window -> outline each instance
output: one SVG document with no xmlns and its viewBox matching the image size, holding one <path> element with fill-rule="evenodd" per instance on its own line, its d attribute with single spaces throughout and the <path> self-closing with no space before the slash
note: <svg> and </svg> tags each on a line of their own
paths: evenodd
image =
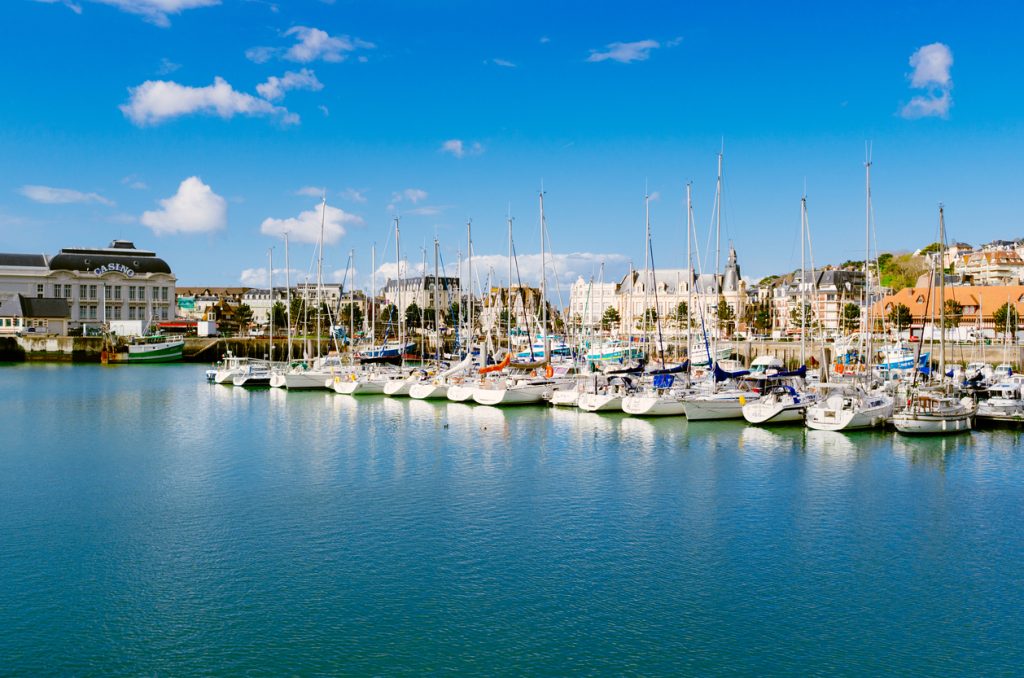
<svg viewBox="0 0 1024 678">
<path fill-rule="evenodd" d="M 113 314 L 113 320 L 121 320 L 122 316 L 122 306 L 112 306 Z"/>
<path fill-rule="evenodd" d="M 136 299 L 136 287 L 134 286 L 129 286 L 128 289 L 129 296 L 128 297 L 129 301 L 135 301 Z"/>
<path fill-rule="evenodd" d="M 44 295 L 44 285 L 42 284 L 38 284 L 37 287 L 37 297 L 42 298 Z"/>
<path fill-rule="evenodd" d="M 89 300 L 97 300 L 97 285 L 89 285 Z M 92 307 L 94 314 L 95 312 L 95 307 Z"/>
<path fill-rule="evenodd" d="M 72 284 L 64 284 L 64 298 L 68 299 L 72 299 Z"/>
<path fill-rule="evenodd" d="M 161 290 L 161 301 L 165 301 L 164 302 L 168 301 L 168 287 L 162 287 Z"/>
<path fill-rule="evenodd" d="M 89 308 L 89 318 L 92 320 L 96 319 L 97 315 L 97 306 L 92 304 Z"/>
<path fill-rule="evenodd" d="M 139 286 L 138 289 L 138 297 L 140 301 L 144 301 L 146 298 L 146 288 L 143 286 Z"/>
<path fill-rule="evenodd" d="M 83 285 L 79 285 L 79 300 L 83 300 L 87 298 L 87 285 L 81 284 Z"/>
<path fill-rule="evenodd" d="M 113 299 L 118 301 L 122 299 L 122 286 L 118 285 L 118 286 L 113 287 Z"/>
<path fill-rule="evenodd" d="M 133 305 L 129 307 L 129 312 L 128 319 L 131 320 L 135 320 L 136 318 L 136 309 Z"/>
</svg>

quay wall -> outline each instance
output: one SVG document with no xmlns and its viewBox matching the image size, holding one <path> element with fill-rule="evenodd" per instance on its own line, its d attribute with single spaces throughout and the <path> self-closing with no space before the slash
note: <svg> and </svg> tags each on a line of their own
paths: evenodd
<svg viewBox="0 0 1024 678">
<path fill-rule="evenodd" d="M 101 337 L 77 337 L 55 336 L 20 337 L 0 337 L 0 362 L 47 361 L 70 362 L 100 362 L 104 341 Z M 268 338 L 190 338 L 185 339 L 183 358 L 185 362 L 212 363 L 222 358 L 228 350 L 239 357 L 266 358 L 269 352 Z M 988 346 L 960 345 L 947 346 L 947 362 L 952 364 L 979 361 L 994 365 L 1007 361 L 1019 372 L 1024 368 L 1024 346 L 1015 346 L 1005 349 L 996 343 Z M 753 342 L 733 342 L 735 358 L 746 366 L 759 355 L 770 354 L 782 359 L 789 368 L 799 366 L 800 347 L 798 342 L 757 341 Z M 808 345 L 807 350 L 808 359 L 831 361 L 834 353 L 832 343 Z M 287 338 L 274 338 L 274 358 L 281 359 L 287 355 Z M 292 349 L 294 358 L 302 358 L 305 341 L 292 340 Z M 666 360 L 678 360 L 673 346 L 669 345 Z M 325 339 L 322 348 L 328 351 L 334 344 Z M 933 359 L 937 361 L 937 347 L 932 351 Z"/>
</svg>

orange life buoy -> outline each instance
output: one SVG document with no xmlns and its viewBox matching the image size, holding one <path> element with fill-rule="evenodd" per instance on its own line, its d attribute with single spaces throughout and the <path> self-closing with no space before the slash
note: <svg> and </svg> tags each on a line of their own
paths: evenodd
<svg viewBox="0 0 1024 678">
<path fill-rule="evenodd" d="M 546 365 L 545 370 L 545 377 L 549 379 L 553 377 L 554 371 L 552 366 L 550 363 Z"/>
</svg>

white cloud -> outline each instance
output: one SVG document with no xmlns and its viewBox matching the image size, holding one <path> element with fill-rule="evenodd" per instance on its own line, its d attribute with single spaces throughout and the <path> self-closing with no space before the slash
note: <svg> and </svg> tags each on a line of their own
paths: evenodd
<svg viewBox="0 0 1024 678">
<path fill-rule="evenodd" d="M 497 59 L 492 59 L 492 63 L 498 66 L 509 68 L 516 68 L 517 66 L 516 64 L 510 61 L 504 59 L 496 58 Z"/>
<path fill-rule="evenodd" d="M 131 174 L 121 179 L 121 184 L 124 185 L 133 190 L 146 190 L 149 188 L 147 184 L 140 179 L 137 174 Z"/>
<path fill-rule="evenodd" d="M 282 124 L 297 124 L 300 118 L 283 107 L 276 106 L 267 101 L 236 90 L 226 81 L 218 75 L 212 85 L 201 87 L 185 86 L 172 81 L 147 81 L 136 87 L 129 88 L 130 99 L 119 108 L 126 117 L 138 126 L 156 125 L 177 117 L 198 113 L 218 116 L 224 119 L 230 119 L 236 115 L 277 117 Z"/>
<path fill-rule="evenodd" d="M 426 199 L 429 195 L 425 190 L 417 188 L 409 188 L 404 190 L 401 194 L 394 194 L 399 199 L 404 199 L 414 204 Z"/>
<path fill-rule="evenodd" d="M 950 48 L 945 44 L 936 42 L 919 48 L 910 58 L 910 65 L 915 69 L 911 75 L 911 86 L 917 88 L 923 88 L 931 86 L 950 87 L 952 83 L 950 71 L 953 63 L 953 58 Z"/>
<path fill-rule="evenodd" d="M 542 36 L 538 41 L 542 44 L 547 44 L 551 42 L 551 39 L 547 36 Z"/>
<path fill-rule="evenodd" d="M 457 158 L 462 158 L 468 155 L 479 155 L 483 153 L 484 147 L 478 142 L 473 142 L 467 145 L 463 140 L 457 139 L 450 139 L 443 142 L 438 152 L 449 153 Z"/>
<path fill-rule="evenodd" d="M 319 205 L 310 210 L 304 211 L 296 217 L 282 219 L 266 218 L 259 227 L 262 234 L 281 237 L 286 232 L 293 241 L 314 244 L 318 242 L 321 229 L 321 219 L 323 218 L 324 243 L 333 245 L 345 235 L 347 225 L 360 225 L 364 223 L 361 217 L 328 205 L 325 214 Z"/>
<path fill-rule="evenodd" d="M 567 289 L 580 275 L 587 279 L 592 275 L 597 276 L 602 262 L 606 264 L 605 281 L 610 282 L 616 278 L 618 269 L 624 268 L 629 260 L 625 255 L 612 253 L 605 254 L 585 252 L 553 253 L 548 252 L 546 256 L 547 262 L 547 279 L 549 291 L 554 296 L 556 282 L 561 288 L 567 301 Z M 513 283 L 517 284 L 520 278 L 523 284 L 538 286 L 541 278 L 541 258 L 539 252 L 530 254 L 519 254 L 513 262 Z M 493 269 L 496 284 L 507 284 L 508 268 L 508 256 L 503 254 L 477 255 L 473 257 L 473 269 L 482 281 L 489 270 Z M 462 271 L 467 271 L 467 261 L 463 260 Z M 518 279 L 516 272 L 518 267 Z"/>
<path fill-rule="evenodd" d="M 180 64 L 170 61 L 167 57 L 163 57 L 157 71 L 158 75 L 167 75 L 176 71 L 181 68 Z"/>
<path fill-rule="evenodd" d="M 367 199 L 365 195 L 367 189 L 362 189 L 346 188 L 341 195 L 342 198 L 348 201 L 358 203 L 366 203 Z"/>
<path fill-rule="evenodd" d="M 407 215 L 424 216 L 435 216 L 441 214 L 449 206 L 441 205 L 436 206 L 424 206 L 410 209 L 403 213 Z"/>
<path fill-rule="evenodd" d="M 683 42 L 683 38 L 680 36 L 678 36 L 665 42 L 665 46 L 670 48 L 675 47 L 679 45 Z"/>
<path fill-rule="evenodd" d="M 147 21 L 161 27 L 166 27 L 170 26 L 169 14 L 178 14 L 189 9 L 219 5 L 222 0 L 88 0 L 94 3 L 112 6 L 124 12 L 140 16 Z M 62 4 L 78 14 L 82 13 L 81 5 L 71 0 L 34 0 L 48 4 Z"/>
<path fill-rule="evenodd" d="M 95 192 L 83 192 L 72 189 L 51 187 L 39 185 L 24 185 L 18 191 L 26 197 L 38 203 L 50 204 L 96 203 L 114 207 L 114 202 Z"/>
<path fill-rule="evenodd" d="M 951 68 L 953 64 L 953 56 L 949 46 L 936 42 L 919 48 L 910 58 L 909 63 L 914 69 L 909 77 L 912 88 L 927 90 L 924 94 L 915 96 L 901 110 L 902 117 L 910 119 L 925 117 L 947 117 L 952 101 L 951 91 L 953 87 Z"/>
<path fill-rule="evenodd" d="M 326 190 L 322 187 L 306 186 L 295 191 L 295 195 L 319 198 L 325 194 Z"/>
<path fill-rule="evenodd" d="M 266 82 L 257 85 L 256 89 L 260 96 L 271 101 L 283 98 L 286 92 L 293 90 L 300 90 L 319 91 L 323 89 L 323 85 L 312 70 L 304 68 L 297 72 L 287 71 L 282 77 L 270 76 Z"/>
<path fill-rule="evenodd" d="M 227 201 L 217 194 L 198 177 L 192 176 L 182 181 L 175 196 L 158 201 L 162 209 L 143 212 L 140 220 L 142 224 L 153 230 L 156 235 L 184 233 L 199 233 L 215 231 L 226 227 Z"/>
<path fill-rule="evenodd" d="M 82 6 L 70 0 L 34 0 L 37 2 L 45 4 L 62 4 L 72 11 L 77 14 L 82 14 Z"/>
<path fill-rule="evenodd" d="M 263 46 L 250 48 L 245 51 L 246 58 L 255 63 L 262 64 L 270 60 L 279 50 L 275 48 Z"/>
<path fill-rule="evenodd" d="M 644 61 L 649 59 L 651 50 L 661 47 L 657 41 L 649 39 L 630 43 L 614 42 L 607 45 L 605 51 L 592 50 L 587 62 L 599 62 L 607 60 L 611 60 L 623 63 L 630 63 L 636 61 Z"/>
<path fill-rule="evenodd" d="M 322 105 L 318 105 L 318 108 L 324 116 L 325 117 L 329 117 L 330 113 L 330 112 L 327 106 L 320 104 Z"/>
<path fill-rule="evenodd" d="M 946 118 L 952 102 L 950 91 L 946 90 L 937 95 L 931 94 L 913 97 L 901 110 L 901 116 L 907 119 L 916 119 L 924 117 L 937 117 Z"/>
<path fill-rule="evenodd" d="M 267 267 L 245 269 L 240 273 L 239 280 L 242 285 L 250 287 L 268 287 L 270 282 Z M 281 287 L 285 286 L 286 280 L 290 280 L 292 285 L 306 280 L 307 276 L 306 272 L 295 269 L 275 268 L 273 271 L 273 283 L 275 288 Z"/>
<path fill-rule="evenodd" d="M 659 191 L 653 191 L 648 195 L 649 201 L 654 202 L 654 201 L 658 201 L 661 197 L 661 195 Z"/>
<path fill-rule="evenodd" d="M 283 33 L 287 37 L 295 36 L 297 42 L 285 52 L 283 58 L 300 63 L 308 63 L 319 59 L 328 62 L 340 62 L 346 59 L 348 54 L 359 49 L 373 49 L 375 44 L 345 35 L 339 36 L 332 36 L 320 29 L 302 26 L 296 26 Z"/>
</svg>

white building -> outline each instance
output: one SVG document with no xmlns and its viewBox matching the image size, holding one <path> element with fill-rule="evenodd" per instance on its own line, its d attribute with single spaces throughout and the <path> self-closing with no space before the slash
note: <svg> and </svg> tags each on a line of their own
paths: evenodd
<svg viewBox="0 0 1024 678">
<path fill-rule="evenodd" d="M 84 325 L 97 325 L 117 320 L 138 320 L 147 323 L 175 319 L 176 279 L 167 263 L 150 251 L 138 249 L 131 241 L 115 240 L 107 248 L 65 248 L 53 257 L 43 254 L 0 254 L 0 299 L 8 299 L 17 294 L 35 298 L 52 298 L 66 300 L 70 307 L 69 328 L 79 328 Z"/>
<path fill-rule="evenodd" d="M 460 301 L 460 280 L 456 277 L 448 277 L 427 275 L 418 277 L 401 279 L 401 302 L 405 309 L 414 304 L 421 309 L 434 308 L 435 287 L 437 288 L 439 309 L 442 313 L 448 312 L 452 304 Z M 392 304 L 399 308 L 399 281 L 392 279 L 388 279 L 381 292 L 387 304 Z"/>
<path fill-rule="evenodd" d="M 617 283 L 603 283 L 585 280 L 581 275 L 573 284 L 570 289 L 570 298 L 567 319 L 571 322 L 581 322 L 584 327 L 593 327 L 599 323 L 607 309 L 617 306 Z"/>
</svg>

